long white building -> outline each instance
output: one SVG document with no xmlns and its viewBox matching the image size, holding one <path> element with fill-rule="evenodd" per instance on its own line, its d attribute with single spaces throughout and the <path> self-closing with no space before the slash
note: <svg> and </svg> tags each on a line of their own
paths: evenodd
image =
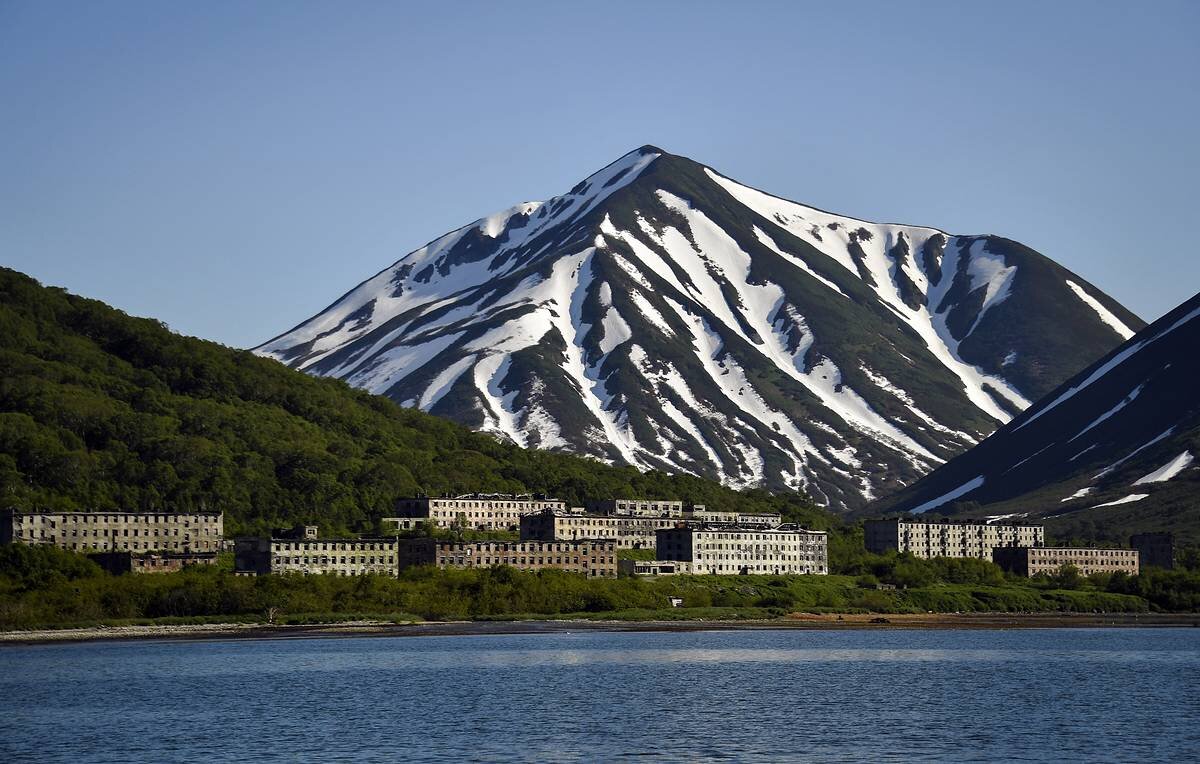
<svg viewBox="0 0 1200 764">
<path fill-rule="evenodd" d="M 410 529 L 421 523 L 428 523 L 438 528 L 449 528 L 457 526 L 478 530 L 517 530 L 521 517 L 545 510 L 566 511 L 566 504 L 561 500 L 525 495 L 491 494 L 468 494 L 463 496 L 438 498 L 426 497 L 402 499 L 397 502 L 395 517 L 382 518 L 384 522 L 393 524 L 398 530 Z"/>
<path fill-rule="evenodd" d="M 728 575 L 745 574 L 828 574 L 828 541 L 826 532 L 809 530 L 794 525 L 784 525 L 777 528 L 746 528 L 726 526 L 683 527 L 657 530 L 656 554 L 659 561 L 674 560 L 688 562 L 688 572 L 699 575 L 708 574 Z"/>
<path fill-rule="evenodd" d="M 949 557 L 972 557 L 991 561 L 993 549 L 1001 547 L 1044 547 L 1045 537 L 1043 526 L 1027 524 L 980 523 L 971 521 L 957 522 L 947 520 L 931 521 L 917 519 L 893 518 L 889 519 L 866 521 L 865 526 L 865 545 L 868 551 L 879 554 L 892 550 L 922 558 Z"/>
<path fill-rule="evenodd" d="M 214 553 L 220 551 L 224 533 L 223 514 L 216 512 L 189 513 L 92 511 L 80 512 L 21 512 L 6 510 L 0 513 L 0 543 L 47 544 L 82 553 L 103 552 L 127 552 Z"/>
</svg>

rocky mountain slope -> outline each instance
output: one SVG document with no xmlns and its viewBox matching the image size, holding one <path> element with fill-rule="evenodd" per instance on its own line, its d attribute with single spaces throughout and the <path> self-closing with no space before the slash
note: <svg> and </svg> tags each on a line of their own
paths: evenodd
<svg viewBox="0 0 1200 764">
<path fill-rule="evenodd" d="M 1144 329 L 1126 343 L 1076 375 L 979 445 L 880 505 L 876 509 L 949 514 L 965 511 L 1046 519 L 1069 535 L 1120 538 L 1119 530 L 1173 530 L 1200 541 L 1200 424 L 1200 301 L 1199 294 Z"/>
<path fill-rule="evenodd" d="M 470 492 L 545 493 L 579 506 L 588 500 L 632 495 L 680 499 L 717 508 L 780 513 L 790 520 L 825 530 L 834 519 L 794 494 L 739 493 L 703 478 L 606 465 L 578 456 L 520 448 L 332 380 L 314 378 L 253 354 L 171 332 L 158 320 L 131 317 L 100 302 L 41 285 L 24 274 L 0 267 L 0 503 L 0 510 L 148 511 L 221 509 L 227 535 L 268 534 L 272 528 L 319 523 L 323 535 L 378 534 L 380 517 L 394 515 L 396 500 L 422 493 L 440 495 Z"/>
<path fill-rule="evenodd" d="M 905 486 L 969 447 L 1144 325 L 1134 314 L 1078 276 L 1019 243 L 995 236 L 956 236 L 932 228 L 870 223 L 790 202 L 743 185 L 693 161 L 648 146 L 631 152 L 553 200 L 518 205 L 439 237 L 362 283 L 317 315 L 255 350 L 315 375 L 330 376 L 529 447 L 577 452 L 612 462 L 707 476 L 733 485 L 803 490 L 832 509 L 850 509 Z"/>
</svg>

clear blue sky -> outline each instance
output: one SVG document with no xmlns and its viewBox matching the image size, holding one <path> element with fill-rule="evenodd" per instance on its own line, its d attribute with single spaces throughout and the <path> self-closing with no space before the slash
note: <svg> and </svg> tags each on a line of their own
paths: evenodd
<svg viewBox="0 0 1200 764">
<path fill-rule="evenodd" d="M 863 218 L 937 226 L 958 233 L 997 233 L 1023 241 L 1086 277 L 1149 321 L 1200 289 L 1200 263 L 1193 230 L 1200 163 L 1200 3 L 1003 2 L 557 3 L 46 2 L 0 2 L 0 263 L 193 334 L 241 347 L 259 343 L 316 312 L 352 286 L 431 238 L 513 203 L 556 195 L 631 148 L 650 142 L 780 195 Z"/>
</svg>

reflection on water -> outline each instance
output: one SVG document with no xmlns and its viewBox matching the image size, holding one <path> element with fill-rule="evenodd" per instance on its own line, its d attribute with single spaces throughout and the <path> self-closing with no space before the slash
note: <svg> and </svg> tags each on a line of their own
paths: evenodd
<svg viewBox="0 0 1200 764">
<path fill-rule="evenodd" d="M 671 633 L 596 633 L 414 638 L 62 645 L 0 650 L 0 761 L 481 761 L 605 761 L 637 757 L 660 761 L 800 761 L 1195 760 L 1200 749 L 1200 629 L 1127 630 L 946 631 L 758 631 Z"/>
</svg>

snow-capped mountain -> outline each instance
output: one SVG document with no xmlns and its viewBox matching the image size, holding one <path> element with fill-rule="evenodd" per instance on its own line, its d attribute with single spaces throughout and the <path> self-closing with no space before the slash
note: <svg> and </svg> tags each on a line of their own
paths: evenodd
<svg viewBox="0 0 1200 764">
<path fill-rule="evenodd" d="M 1073 373 L 1140 329 L 1144 322 L 1088 282 L 1023 245 L 995 236 L 956 236 L 931 228 L 866 222 L 797 204 L 740 184 L 696 162 L 648 146 L 631 152 L 554 199 L 517 205 L 437 238 L 351 290 L 323 312 L 255 350 L 295 367 L 349 383 L 532 447 L 567 450 L 648 468 L 695 473 L 736 485 L 802 489 L 833 509 L 852 508 L 910 483 L 977 442 Z"/>
<path fill-rule="evenodd" d="M 1200 460 L 1200 303 L 1200 293 L 1138 333 L 1127 342 L 1076 375 L 977 446 L 871 510 L 949 513 L 965 511 L 1050 519 L 1073 529 L 1090 520 L 1095 525 L 1163 530 L 1200 528 Z"/>
</svg>

